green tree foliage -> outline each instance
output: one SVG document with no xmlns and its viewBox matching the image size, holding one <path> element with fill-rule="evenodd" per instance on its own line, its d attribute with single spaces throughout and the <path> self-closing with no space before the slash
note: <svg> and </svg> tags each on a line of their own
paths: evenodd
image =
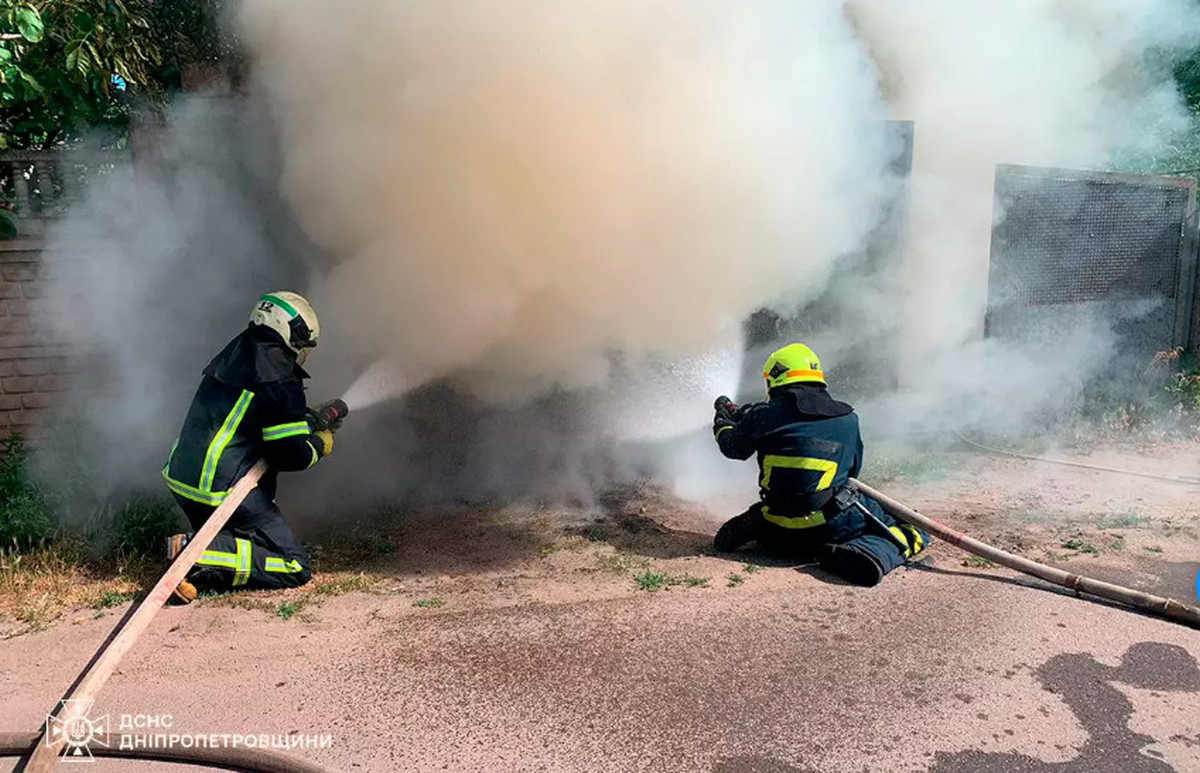
<svg viewBox="0 0 1200 773">
<path fill-rule="evenodd" d="M 76 140 L 95 127 L 109 129 L 102 141 L 114 142 L 124 135 L 129 115 L 129 102 L 113 80 L 118 77 L 128 89 L 153 90 L 153 78 L 161 56 L 152 33 L 152 0 L 32 0 L 11 5 L 0 18 L 0 146 L 38 149 Z"/>
<path fill-rule="evenodd" d="M 100 145 L 118 145 L 126 138 L 132 106 L 151 109 L 160 107 L 166 94 L 180 86 L 183 70 L 191 63 L 215 64 L 238 61 L 237 41 L 226 33 L 221 22 L 228 0 L 3 0 L 0 4 L 0 148 L 42 149 L 87 138 Z"/>
</svg>

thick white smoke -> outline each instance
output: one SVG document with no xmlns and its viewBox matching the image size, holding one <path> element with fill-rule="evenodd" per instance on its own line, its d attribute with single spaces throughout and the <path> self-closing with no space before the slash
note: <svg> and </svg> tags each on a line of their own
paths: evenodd
<svg viewBox="0 0 1200 773">
<path fill-rule="evenodd" d="M 166 452 L 202 365 L 236 330 L 257 292 L 286 287 L 309 293 L 322 317 L 323 341 L 312 361 L 315 400 L 341 391 L 374 362 L 360 407 L 393 391 L 409 395 L 353 414 L 334 458 L 306 480 L 308 509 L 363 491 L 451 497 L 529 491 L 571 495 L 647 469 L 630 460 L 663 455 L 644 444 L 693 433 L 668 464 L 647 468 L 694 491 L 712 491 L 714 474 L 691 475 L 714 391 L 733 391 L 743 319 L 761 306 L 792 310 L 820 294 L 841 259 L 861 252 L 897 188 L 888 166 L 899 151 L 883 121 L 912 119 L 916 139 L 904 278 L 838 287 L 839 298 L 859 297 L 862 318 L 819 331 L 827 365 L 838 366 L 839 344 L 873 336 L 905 308 L 901 366 L 918 388 L 864 409 L 869 429 L 904 418 L 908 427 L 1022 408 L 1007 373 L 1063 388 L 1108 354 L 1108 330 L 1073 329 L 1050 365 L 978 338 L 984 310 L 995 162 L 1103 168 L 1117 157 L 1150 157 L 1189 121 L 1164 64 L 1200 30 L 1197 8 L 1186 0 L 1019 0 L 1007 3 L 866 0 L 515 2 L 253 0 L 237 19 L 253 63 L 249 101 L 269 106 L 282 162 L 278 187 L 292 210 L 262 206 L 265 176 L 215 173 L 254 160 L 262 138 L 224 159 L 217 138 L 245 144 L 245 133 L 203 133 L 209 154 L 197 153 L 187 132 L 206 103 L 192 100 L 169 138 L 180 185 L 170 198 L 150 189 L 103 201 L 65 227 L 56 249 L 88 257 L 95 292 L 60 298 L 96 332 L 96 353 L 110 357 L 119 386 L 102 402 L 81 388 L 76 407 L 91 416 L 97 448 L 125 448 L 112 475 L 147 469 Z M 296 260 L 278 234 L 297 221 L 330 261 Z M 606 450 L 620 440 L 644 445 L 619 465 Z M 981 397 L 971 413 L 947 410 L 962 394 Z M 171 288 L 187 288 L 180 306 L 168 303 Z M 96 246 L 96 222 L 109 228 Z"/>
<path fill-rule="evenodd" d="M 1194 46 L 1200 27 L 1200 7 L 1189 0 L 1017 0 L 1003 4 L 954 0 L 850 0 L 849 9 L 881 72 L 887 99 L 898 116 L 916 122 L 904 347 L 909 361 L 920 361 L 981 336 L 987 289 L 988 252 L 994 216 L 992 190 L 996 163 L 1091 169 L 1108 167 L 1119 156 L 1149 159 L 1193 121 L 1181 101 L 1166 65 L 1174 54 Z"/>
<path fill-rule="evenodd" d="M 737 343 L 737 322 L 762 305 L 803 300 L 818 293 L 836 258 L 857 249 L 875 221 L 889 150 L 880 120 L 886 117 L 864 49 L 839 6 L 824 2 L 489 2 L 442 4 L 380 0 L 345 4 L 333 29 L 325 22 L 327 6 L 314 0 L 268 0 L 244 5 L 243 16 L 262 88 L 271 101 L 286 143 L 286 191 L 316 240 L 343 261 L 315 300 L 336 322 L 329 328 L 338 345 L 395 359 L 414 384 L 451 375 L 478 396 L 501 399 L 604 384 L 610 375 L 609 355 L 681 358 Z"/>
</svg>

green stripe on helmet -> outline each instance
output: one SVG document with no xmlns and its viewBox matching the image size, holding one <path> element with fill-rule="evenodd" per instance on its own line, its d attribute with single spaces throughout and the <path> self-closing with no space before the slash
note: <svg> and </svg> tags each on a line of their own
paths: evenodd
<svg viewBox="0 0 1200 773">
<path fill-rule="evenodd" d="M 260 301 L 265 301 L 278 306 L 287 312 L 292 317 L 298 316 L 298 311 L 287 302 L 277 296 L 268 294 L 261 296 Z"/>
</svg>

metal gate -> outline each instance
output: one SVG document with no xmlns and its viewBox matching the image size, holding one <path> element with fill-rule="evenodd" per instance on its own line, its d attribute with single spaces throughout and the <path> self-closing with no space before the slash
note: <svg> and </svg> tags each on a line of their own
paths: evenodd
<svg viewBox="0 0 1200 773">
<path fill-rule="evenodd" d="M 995 177 L 996 224 L 992 233 L 986 332 L 988 336 L 1049 341 L 1067 325 L 1107 326 L 1126 352 L 1148 358 L 1158 351 L 1188 344 L 1196 266 L 1196 180 L 1160 176 L 1114 174 L 998 164 Z"/>
</svg>

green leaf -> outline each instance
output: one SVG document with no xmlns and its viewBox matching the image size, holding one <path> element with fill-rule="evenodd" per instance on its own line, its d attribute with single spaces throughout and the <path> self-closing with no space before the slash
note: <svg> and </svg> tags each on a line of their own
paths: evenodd
<svg viewBox="0 0 1200 773">
<path fill-rule="evenodd" d="M 16 10 L 16 24 L 19 32 L 26 40 L 32 43 L 39 42 L 44 36 L 44 26 L 40 15 L 36 9 L 29 5 L 24 5 Z"/>
<path fill-rule="evenodd" d="M 21 79 L 24 80 L 28 87 L 39 95 L 44 94 L 44 89 L 35 77 L 29 73 L 21 70 L 20 75 Z"/>
<path fill-rule="evenodd" d="M 0 65 L 9 62 L 13 57 L 13 53 L 8 49 L 2 45 L 0 45 Z"/>
<path fill-rule="evenodd" d="M 77 11 L 74 15 L 74 24 L 76 31 L 80 34 L 86 35 L 96 27 L 96 23 L 93 17 L 88 13 L 81 11 Z"/>
<path fill-rule="evenodd" d="M 99 67 L 103 61 L 103 57 L 99 53 L 91 41 L 86 40 L 82 43 L 91 55 L 92 61 Z"/>
</svg>

